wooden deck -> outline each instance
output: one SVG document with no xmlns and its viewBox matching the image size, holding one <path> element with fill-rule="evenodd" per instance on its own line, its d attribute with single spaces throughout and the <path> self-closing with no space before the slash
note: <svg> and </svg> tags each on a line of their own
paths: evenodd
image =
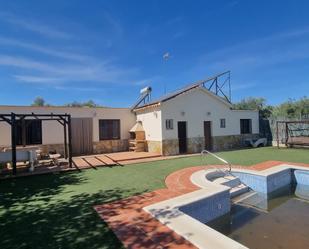
<svg viewBox="0 0 309 249">
<path fill-rule="evenodd" d="M 29 165 L 23 164 L 18 165 L 17 170 L 17 175 L 12 175 L 12 169 L 7 169 L 0 171 L 0 179 L 20 177 L 23 176 L 38 175 L 51 173 L 55 173 L 67 171 L 71 171 L 87 169 L 95 169 L 98 167 L 105 167 L 120 166 L 128 164 L 144 162 L 157 160 L 166 159 L 166 158 L 157 153 L 143 152 L 117 152 L 113 153 L 92 155 L 73 157 L 73 166 L 74 167 L 70 168 L 67 162 L 62 163 L 58 167 L 57 165 L 43 164 L 36 166 L 34 171 L 32 172 L 29 171 Z"/>
<path fill-rule="evenodd" d="M 74 166 L 80 169 L 87 168 L 94 168 L 102 166 L 107 166 L 122 165 L 122 162 L 128 163 L 126 162 L 131 161 L 137 161 L 143 159 L 151 159 L 156 158 L 162 156 L 158 153 L 146 152 L 117 152 L 115 153 L 102 154 L 76 157 L 73 158 L 73 160 Z"/>
</svg>

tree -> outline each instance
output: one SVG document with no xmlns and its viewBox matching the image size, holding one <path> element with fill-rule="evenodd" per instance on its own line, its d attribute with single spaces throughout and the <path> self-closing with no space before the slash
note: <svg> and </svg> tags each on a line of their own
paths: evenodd
<svg viewBox="0 0 309 249">
<path fill-rule="evenodd" d="M 272 106 L 266 104 L 266 99 L 262 98 L 249 97 L 249 98 L 242 99 L 240 102 L 234 104 L 234 109 L 245 110 L 259 110 L 260 114 L 260 116 L 264 118 L 268 118 L 271 116 L 273 108 Z"/>
<path fill-rule="evenodd" d="M 46 106 L 46 104 L 45 100 L 41 97 L 36 97 L 31 105 L 32 106 Z"/>
<path fill-rule="evenodd" d="M 93 100 L 89 100 L 85 102 L 80 102 L 74 101 L 71 103 L 66 104 L 65 106 L 74 107 L 99 107 L 98 103 L 97 105 Z"/>
<path fill-rule="evenodd" d="M 98 106 L 93 100 L 89 100 L 89 101 L 83 103 L 83 106 L 92 107 L 97 107 Z"/>
<path fill-rule="evenodd" d="M 304 115 L 305 115 L 309 114 L 309 99 L 305 96 L 298 100 L 290 99 L 287 101 L 280 104 L 274 108 L 273 115 L 275 117 L 287 118 L 291 119 L 296 118 L 300 118 Z"/>
</svg>

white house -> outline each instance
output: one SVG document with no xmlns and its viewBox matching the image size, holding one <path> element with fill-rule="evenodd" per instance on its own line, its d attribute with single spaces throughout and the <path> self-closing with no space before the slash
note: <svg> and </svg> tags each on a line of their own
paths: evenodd
<svg viewBox="0 0 309 249">
<path fill-rule="evenodd" d="M 136 121 L 135 116 L 129 108 L 116 108 L 100 107 L 96 108 L 80 107 L 43 107 L 21 106 L 0 106 L 0 114 L 13 112 L 17 114 L 29 114 L 33 113 L 38 114 L 70 114 L 72 118 L 72 149 L 74 155 L 89 154 L 94 154 L 106 152 L 126 151 L 128 148 L 129 131 Z M 18 138 L 18 145 L 39 145 L 46 151 L 56 150 L 62 154 L 64 150 L 64 145 L 63 126 L 56 121 L 47 121 L 33 120 L 23 125 L 21 123 L 17 132 Z M 0 150 L 11 145 L 11 127 L 5 122 L 0 122 Z"/>
<path fill-rule="evenodd" d="M 242 146 L 245 139 L 257 137 L 259 133 L 259 116 L 258 111 L 244 110 L 233 110 L 231 104 L 223 98 L 216 95 L 197 84 L 173 93 L 160 99 L 135 108 L 136 119 L 142 122 L 145 132 L 148 150 L 159 152 L 165 155 L 171 155 L 188 152 L 189 153 L 199 152 L 204 149 L 218 150 L 229 149 Z"/>
<path fill-rule="evenodd" d="M 258 111 L 233 110 L 229 101 L 209 91 L 199 84 L 194 84 L 154 101 L 135 106 L 135 108 L 109 108 L 103 107 L 97 108 L 79 107 L 40 107 L 18 106 L 0 106 L 0 114 L 6 113 L 27 114 L 33 113 L 38 114 L 70 114 L 72 118 L 72 148 L 74 155 L 102 153 L 108 152 L 125 151 L 129 149 L 130 137 L 129 130 L 139 121 L 139 129 L 145 129 L 145 151 L 156 152 L 166 155 L 200 152 L 204 148 L 215 150 L 220 150 L 240 147 L 245 143 L 243 139 L 257 137 L 259 133 L 259 118 Z M 46 151 L 55 150 L 63 154 L 64 147 L 63 126 L 56 121 L 42 121 L 34 119 L 19 123 L 17 131 L 17 137 L 18 145 L 39 145 Z M 11 145 L 11 134 L 10 125 L 4 122 L 0 122 L 0 150 Z"/>
</svg>

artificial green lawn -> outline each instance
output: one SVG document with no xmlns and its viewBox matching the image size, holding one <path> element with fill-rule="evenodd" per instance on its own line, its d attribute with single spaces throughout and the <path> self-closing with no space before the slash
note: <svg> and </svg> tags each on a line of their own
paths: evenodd
<svg viewBox="0 0 309 249">
<path fill-rule="evenodd" d="M 73 248 L 121 248 L 121 244 L 95 212 L 92 207 L 96 204 L 100 204 L 164 187 L 164 178 L 173 171 L 187 167 L 204 164 L 218 164 L 218 162 L 208 156 L 203 160 L 198 156 L 144 163 L 128 165 L 124 167 L 100 168 L 96 170 L 91 169 L 78 172 L 28 177 L 11 180 L 0 181 L 0 249 L 13 248 L 29 248 L 33 249 L 42 248 L 48 249 Z M 276 160 L 309 163 L 309 150 L 301 149 L 279 149 L 268 147 L 265 148 L 252 149 L 217 153 L 233 164 L 250 165 L 269 160 Z"/>
</svg>

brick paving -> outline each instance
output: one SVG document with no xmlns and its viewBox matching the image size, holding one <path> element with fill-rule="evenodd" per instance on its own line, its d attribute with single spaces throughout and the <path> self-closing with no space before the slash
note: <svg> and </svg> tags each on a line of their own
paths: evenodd
<svg viewBox="0 0 309 249">
<path fill-rule="evenodd" d="M 179 235 L 161 223 L 143 210 L 143 207 L 165 200 L 185 194 L 200 189 L 190 181 L 190 177 L 193 173 L 202 169 L 212 168 L 214 166 L 197 166 L 179 170 L 167 176 L 165 180 L 166 188 L 136 196 L 131 197 L 110 203 L 95 206 L 94 208 L 99 215 L 108 225 L 110 229 L 112 229 L 118 238 L 123 243 L 126 248 L 133 249 L 149 248 L 150 249 L 155 248 L 159 249 L 164 248 L 192 249 L 196 247 Z M 284 162 L 280 161 L 268 161 L 248 167 L 238 166 L 233 166 L 233 168 L 246 168 L 256 170 L 263 170 L 285 163 L 309 167 L 309 164 Z M 222 165 L 214 165 L 217 167 L 222 167 Z"/>
</svg>

